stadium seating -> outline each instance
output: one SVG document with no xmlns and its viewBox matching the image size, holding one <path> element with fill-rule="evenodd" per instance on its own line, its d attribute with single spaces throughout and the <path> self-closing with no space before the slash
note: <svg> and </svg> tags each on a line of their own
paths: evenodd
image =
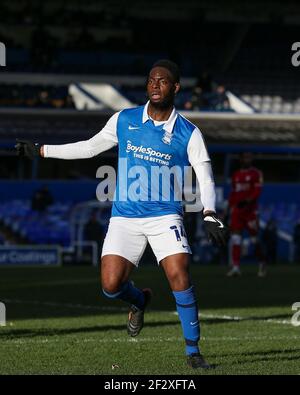
<svg viewBox="0 0 300 395">
<path fill-rule="evenodd" d="M 0 107 L 9 108 L 32 108 L 75 109 L 74 101 L 68 92 L 68 86 L 62 86 L 46 85 L 48 86 L 24 84 L 19 85 L 15 84 L 0 84 Z M 241 99 L 252 107 L 256 112 L 269 113 L 282 113 L 286 114 L 290 113 L 295 114 L 300 113 L 300 98 L 292 89 L 284 94 L 284 89 L 279 88 L 275 91 L 267 86 L 263 86 L 253 83 L 253 87 L 249 88 L 249 81 L 245 79 L 245 81 L 238 84 L 230 83 L 228 85 Z M 147 99 L 145 88 L 144 86 L 135 86 L 121 85 L 117 87 L 121 94 L 134 103 L 138 105 L 144 104 Z M 185 103 L 190 100 L 192 93 L 192 88 L 182 88 L 176 99 L 176 107 L 179 109 L 185 109 Z M 215 110 L 213 105 L 209 107 L 202 110 Z"/>
<path fill-rule="evenodd" d="M 69 217 L 72 206 L 72 202 L 66 203 L 55 203 L 46 211 L 42 213 L 31 210 L 31 203 L 28 201 L 23 201 L 17 200 L 10 202 L 2 203 L 0 206 L 0 219 L 6 226 L 10 226 L 13 231 L 17 232 L 27 239 L 28 243 L 39 244 L 59 244 L 67 247 L 70 243 L 70 230 Z"/>
<path fill-rule="evenodd" d="M 71 235 L 72 221 L 74 222 L 86 224 L 90 218 L 93 208 L 82 209 L 73 212 L 75 205 L 73 201 L 57 202 L 48 207 L 45 211 L 41 211 L 32 210 L 30 201 L 24 200 L 13 200 L 15 201 L 4 202 L 0 203 L 0 222 L 9 227 L 14 232 L 22 236 L 25 241 L 29 244 L 57 244 L 66 247 L 70 245 L 71 241 Z M 104 231 L 106 231 L 110 215 L 110 210 L 105 209 L 101 211 L 101 217 L 97 216 L 98 220 Z"/>
<path fill-rule="evenodd" d="M 74 104 L 72 98 L 68 93 L 68 86 L 61 86 L 47 85 L 47 86 L 28 84 L 0 84 L 0 107 L 7 107 L 52 108 L 74 108 Z"/>
<path fill-rule="evenodd" d="M 225 85 L 227 89 L 240 97 L 258 112 L 269 113 L 300 114 L 300 99 L 297 87 L 298 71 L 296 67 L 291 67 L 291 57 L 290 44 L 294 42 L 298 32 L 296 25 L 270 21 L 251 23 L 248 28 L 236 31 L 238 23 L 226 18 L 217 24 L 212 20 L 204 18 L 203 23 L 197 23 L 197 29 L 174 8 L 163 21 L 164 27 L 164 39 L 162 40 L 159 30 L 153 32 L 152 25 L 158 22 L 154 4 L 144 4 L 143 8 L 148 17 L 144 18 L 133 13 L 131 8 L 119 10 L 107 4 L 86 5 L 84 9 L 78 4 L 71 5 L 59 0 L 53 6 L 43 3 L 39 9 L 30 4 L 20 8 L 20 13 L 12 13 L 9 4 L 1 6 L 0 18 L 2 29 L 0 29 L 0 41 L 6 43 L 8 63 L 6 71 L 72 74 L 127 76 L 145 76 L 154 61 L 160 58 L 172 58 L 179 64 L 183 76 L 197 78 L 203 71 L 208 70 L 213 74 L 215 81 Z M 22 106 L 52 108 L 75 108 L 67 93 L 67 87 L 47 87 L 48 98 L 39 101 L 39 92 L 34 92 L 35 88 L 24 86 L 17 87 L 7 86 L 0 86 L 0 106 Z M 140 104 L 145 102 L 144 86 L 119 86 L 120 90 L 134 103 Z M 182 109 L 191 96 L 191 89 L 183 89 L 177 99 L 177 108 Z M 228 37 L 227 51 L 222 46 L 221 37 Z M 231 37 L 242 38 L 238 44 Z M 196 12 L 194 22 L 199 22 Z M 187 11 L 193 12 L 186 3 Z M 152 39 L 148 40 L 150 30 Z M 173 28 L 180 25 L 180 29 Z"/>
<path fill-rule="evenodd" d="M 32 210 L 30 201 L 16 200 L 9 202 L 2 202 L 0 205 L 0 221 L 23 236 L 29 244 L 56 244 L 67 247 L 71 244 L 71 217 L 74 206 L 73 202 L 57 202 L 49 207 L 46 211 L 41 213 Z M 275 220 L 279 232 L 284 232 L 286 238 L 292 238 L 294 227 L 298 220 L 300 220 L 300 205 L 297 203 L 277 203 L 260 205 L 260 218 L 263 226 L 271 219 Z M 209 261 L 215 252 L 207 242 L 205 235 L 200 228 L 199 235 L 200 239 L 195 246 L 197 256 L 199 261 L 205 262 Z M 100 222 L 104 232 L 107 227 L 109 216 L 109 210 L 104 210 Z M 80 210 L 76 213 L 82 217 L 84 223 L 88 222 L 90 214 L 90 210 Z M 0 234 L 0 244 L 5 243 L 5 238 Z"/>
</svg>

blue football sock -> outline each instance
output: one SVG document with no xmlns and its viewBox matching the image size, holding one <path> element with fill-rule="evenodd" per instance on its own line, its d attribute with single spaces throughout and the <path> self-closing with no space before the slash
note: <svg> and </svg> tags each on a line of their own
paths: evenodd
<svg viewBox="0 0 300 395">
<path fill-rule="evenodd" d="M 177 311 L 180 319 L 184 337 L 186 345 L 186 354 L 199 353 L 199 349 L 198 342 L 200 338 L 200 325 L 198 317 L 198 308 L 194 291 L 194 287 L 192 286 L 186 290 L 182 291 L 173 291 L 176 302 Z"/>
<path fill-rule="evenodd" d="M 123 284 L 122 285 L 120 291 L 119 291 L 115 293 L 108 293 L 107 291 L 103 290 L 103 292 L 107 297 L 119 299 L 134 305 L 135 306 L 139 309 L 143 309 L 145 302 L 144 293 L 139 289 L 133 286 L 132 282 L 130 281 L 129 281 Z"/>
</svg>

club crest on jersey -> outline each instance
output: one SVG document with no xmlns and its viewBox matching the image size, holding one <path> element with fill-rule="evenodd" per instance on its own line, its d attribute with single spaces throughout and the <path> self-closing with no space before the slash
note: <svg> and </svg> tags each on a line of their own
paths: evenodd
<svg viewBox="0 0 300 395">
<path fill-rule="evenodd" d="M 166 131 L 165 131 L 164 135 L 162 139 L 162 142 L 166 144 L 170 145 L 172 140 L 172 133 L 170 133 Z"/>
</svg>

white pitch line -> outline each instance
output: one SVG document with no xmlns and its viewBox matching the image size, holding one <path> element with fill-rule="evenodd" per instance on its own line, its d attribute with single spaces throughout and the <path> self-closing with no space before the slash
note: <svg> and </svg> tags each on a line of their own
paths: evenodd
<svg viewBox="0 0 300 395">
<path fill-rule="evenodd" d="M 225 315 L 211 314 L 199 313 L 199 318 L 207 318 L 224 320 L 233 321 L 242 321 L 251 320 L 251 316 L 246 317 L 234 316 Z M 256 321 L 266 323 L 271 323 L 287 325 L 293 325 L 290 320 L 281 320 L 269 318 L 261 317 L 261 319 L 256 319 Z M 173 314 L 178 315 L 178 311 L 174 311 Z"/>
<path fill-rule="evenodd" d="M 208 314 L 203 313 L 199 313 L 199 317 L 217 319 L 221 319 L 233 321 L 240 321 L 244 319 L 246 319 L 245 318 L 237 316 L 222 315 Z"/>
<path fill-rule="evenodd" d="M 270 319 L 268 319 L 266 320 L 263 321 L 274 323 L 281 324 L 289 325 L 293 325 L 294 326 L 291 322 L 291 320 L 284 320 Z"/>
</svg>

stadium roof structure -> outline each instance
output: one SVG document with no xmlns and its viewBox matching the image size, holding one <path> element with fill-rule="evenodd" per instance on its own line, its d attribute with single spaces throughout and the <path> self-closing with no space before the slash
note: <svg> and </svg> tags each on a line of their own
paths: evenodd
<svg viewBox="0 0 300 395">
<path fill-rule="evenodd" d="M 247 144 L 265 146 L 265 148 L 275 145 L 280 146 L 284 145 L 290 148 L 300 146 L 300 115 L 253 114 L 219 113 L 202 113 L 182 112 L 190 121 L 197 125 L 206 137 L 207 143 L 216 143 Z"/>
<path fill-rule="evenodd" d="M 244 149 L 258 149 L 265 152 L 273 151 L 280 152 L 300 152 L 300 115 L 249 114 L 190 112 L 180 112 L 192 122 L 199 127 L 206 139 L 208 145 L 220 151 L 228 150 L 230 145 L 232 151 Z M 36 139 L 45 143 L 61 143 L 90 138 L 103 127 L 112 113 L 107 111 L 85 111 L 41 109 L 0 109 L 0 139 L 2 147 L 14 144 L 16 138 Z"/>
</svg>

